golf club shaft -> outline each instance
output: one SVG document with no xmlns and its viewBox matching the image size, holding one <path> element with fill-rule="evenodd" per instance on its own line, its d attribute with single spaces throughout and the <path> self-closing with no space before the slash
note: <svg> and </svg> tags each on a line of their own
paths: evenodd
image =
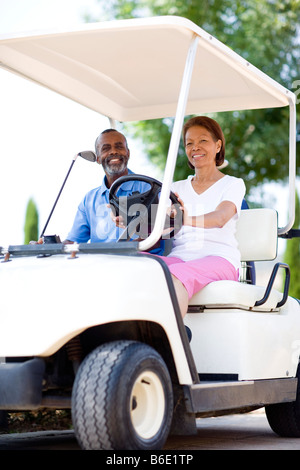
<svg viewBox="0 0 300 470">
<path fill-rule="evenodd" d="M 52 216 L 54 210 L 59 199 L 63 189 L 71 171 L 74 164 L 77 156 L 73 159 L 67 174 L 65 178 L 61 188 L 56 199 L 45 225 L 40 236 L 41 239 L 44 235 L 46 229 Z"/>
</svg>

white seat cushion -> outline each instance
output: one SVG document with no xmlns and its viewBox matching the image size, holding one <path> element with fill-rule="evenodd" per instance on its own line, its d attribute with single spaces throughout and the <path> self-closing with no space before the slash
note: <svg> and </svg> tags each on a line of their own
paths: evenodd
<svg viewBox="0 0 300 470">
<path fill-rule="evenodd" d="M 275 289 L 272 290 L 266 303 L 256 308 L 255 305 L 256 301 L 262 299 L 265 293 L 265 287 L 242 283 L 240 282 L 224 280 L 210 283 L 193 296 L 189 303 L 189 306 L 203 306 L 207 308 L 214 308 L 235 307 L 260 311 L 269 311 L 275 309 L 277 304 L 282 298 L 282 293 L 281 293 Z"/>
</svg>

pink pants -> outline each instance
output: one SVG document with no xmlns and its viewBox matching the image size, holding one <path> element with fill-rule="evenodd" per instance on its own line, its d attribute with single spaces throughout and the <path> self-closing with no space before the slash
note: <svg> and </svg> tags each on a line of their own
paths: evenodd
<svg viewBox="0 0 300 470">
<path fill-rule="evenodd" d="M 170 271 L 174 276 L 182 282 L 188 293 L 189 299 L 191 298 L 205 286 L 211 282 L 221 280 L 231 280 L 238 281 L 238 272 L 230 262 L 221 257 L 213 256 L 209 256 L 199 259 L 188 261 L 184 261 L 181 259 L 174 257 L 159 256 L 167 264 Z"/>
</svg>

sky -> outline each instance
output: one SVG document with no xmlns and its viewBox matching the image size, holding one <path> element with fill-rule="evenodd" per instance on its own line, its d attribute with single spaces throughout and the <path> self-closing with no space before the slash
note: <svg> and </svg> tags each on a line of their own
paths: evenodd
<svg viewBox="0 0 300 470">
<path fill-rule="evenodd" d="M 0 69 L 0 233 L 0 246 L 24 243 L 24 227 L 26 207 L 30 197 L 35 201 L 39 214 L 39 234 L 42 231 L 74 156 L 82 150 L 94 150 L 94 141 L 98 134 L 109 125 L 108 119 L 71 101 L 8 72 Z M 96 0 L 0 0 L 0 35 L 7 33 L 39 30 L 64 29 L 84 22 L 83 15 L 85 11 L 91 11 L 97 18 L 100 8 Z M 65 239 L 71 227 L 79 202 L 88 190 L 100 185 L 103 177 L 103 172 L 100 166 L 78 158 L 75 163 L 47 229 L 46 234 L 56 234 Z M 159 179 L 158 171 L 147 161 L 135 142 L 129 141 L 131 156 L 129 167 L 135 172 L 149 175 Z M 286 222 L 287 192 L 271 185 L 267 191 L 279 212 L 279 225 L 284 226 Z"/>
<path fill-rule="evenodd" d="M 24 243 L 24 226 L 26 209 L 29 199 L 33 198 L 37 206 L 39 215 L 39 234 L 42 231 L 74 157 L 79 152 L 85 150 L 94 150 L 94 142 L 99 133 L 110 126 L 108 119 L 84 107 L 6 71 L 0 69 L 0 246 L 4 246 Z M 97 14 L 99 7 L 95 0 L 0 0 L 0 35 L 11 32 L 38 31 L 72 27 L 83 23 L 83 13 L 87 10 Z M 45 233 L 51 235 L 55 234 L 65 239 L 72 225 L 78 204 L 87 191 L 100 185 L 104 174 L 99 165 L 77 158 Z M 158 175 L 134 142 L 128 139 L 131 154 L 129 168 L 138 173 L 151 174 L 154 178 Z"/>
</svg>

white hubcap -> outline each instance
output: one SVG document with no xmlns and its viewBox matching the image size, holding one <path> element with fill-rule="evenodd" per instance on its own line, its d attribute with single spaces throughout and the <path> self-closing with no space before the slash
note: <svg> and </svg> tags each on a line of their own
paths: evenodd
<svg viewBox="0 0 300 470">
<path fill-rule="evenodd" d="M 163 388 L 160 380 L 156 374 L 150 371 L 143 371 L 137 378 L 134 384 L 132 391 L 130 403 L 131 403 L 131 417 L 132 423 L 137 434 L 144 439 L 148 439 L 154 436 L 159 430 L 163 420 L 165 408 L 165 398 Z"/>
</svg>

